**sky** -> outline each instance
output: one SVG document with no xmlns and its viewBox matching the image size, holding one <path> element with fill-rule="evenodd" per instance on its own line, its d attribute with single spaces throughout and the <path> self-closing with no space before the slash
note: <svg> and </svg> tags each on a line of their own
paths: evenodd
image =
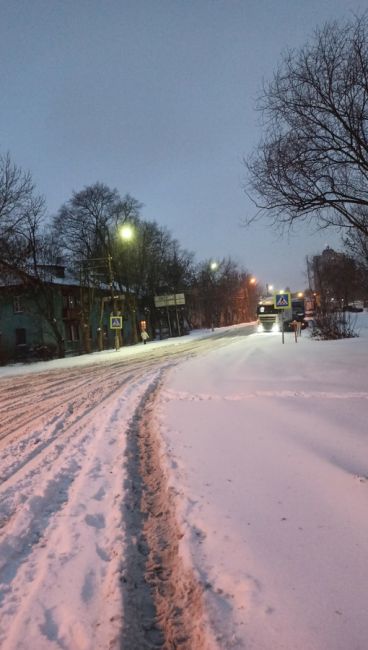
<svg viewBox="0 0 368 650">
<path fill-rule="evenodd" d="M 157 647 L 152 638 L 158 626 L 189 640 L 183 647 L 205 650 L 365 650 L 367 646 L 368 516 L 367 418 L 368 382 L 366 367 L 368 312 L 356 316 L 357 338 L 328 341 L 314 341 L 305 330 L 296 343 L 290 332 L 281 343 L 281 334 L 244 334 L 252 325 L 229 327 L 226 341 L 208 330 L 175 339 L 44 363 L 0 368 L 0 558 L 0 644 L 2 650 L 86 650 Z M 147 599 L 147 584 L 156 576 L 160 585 L 154 590 L 156 610 Z M 187 352 L 180 358 L 168 355 L 180 349 Z M 143 442 L 138 454 L 137 441 Z"/>
<path fill-rule="evenodd" d="M 51 216 L 73 193 L 98 180 L 143 202 L 142 217 L 167 227 L 184 248 L 195 253 L 197 261 L 230 257 L 258 278 L 260 283 L 298 290 L 306 286 L 305 256 L 321 252 L 326 245 L 337 248 L 341 241 L 337 232 L 314 233 L 303 226 L 289 236 L 277 234 L 266 220 L 244 228 L 244 221 L 255 214 L 255 207 L 244 192 L 245 168 L 243 164 L 261 137 L 260 118 L 254 107 L 263 82 L 270 78 L 284 48 L 302 46 L 316 27 L 328 20 L 345 19 L 365 8 L 360 0 L 153 0 L 15 0 L 11 2 L 0 0 L 0 152 L 9 151 L 15 163 L 31 172 L 40 193 L 44 195 Z"/>
</svg>

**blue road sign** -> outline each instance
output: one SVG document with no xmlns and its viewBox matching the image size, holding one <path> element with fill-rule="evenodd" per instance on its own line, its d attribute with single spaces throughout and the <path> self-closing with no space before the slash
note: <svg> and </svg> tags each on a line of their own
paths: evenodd
<svg viewBox="0 0 368 650">
<path fill-rule="evenodd" d="M 111 316 L 110 319 L 110 329 L 121 329 L 122 327 L 122 316 Z"/>
<path fill-rule="evenodd" d="M 290 292 L 283 292 L 281 293 L 275 293 L 274 296 L 274 305 L 275 309 L 287 309 L 291 308 L 291 296 Z"/>
</svg>

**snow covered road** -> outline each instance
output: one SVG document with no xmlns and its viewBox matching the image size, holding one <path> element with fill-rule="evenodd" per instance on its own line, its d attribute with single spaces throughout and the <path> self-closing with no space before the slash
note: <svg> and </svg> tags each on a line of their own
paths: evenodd
<svg viewBox="0 0 368 650">
<path fill-rule="evenodd" d="M 3 418 L 1 492 L 0 582 L 2 587 L 1 605 L 0 644 L 1 648 L 116 648 L 122 626 L 120 585 L 124 539 L 122 516 L 126 435 L 127 424 L 144 392 L 154 379 L 157 371 L 122 369 L 118 364 L 96 372 L 96 368 L 32 376 L 28 389 L 23 378 L 7 380 L 1 401 L 9 416 Z M 11 409 L 4 395 L 13 393 L 18 396 Z M 11 436 L 12 442 L 4 446 Z"/>
<path fill-rule="evenodd" d="M 1 650 L 175 650 L 368 650 L 368 550 L 368 446 L 367 427 L 368 389 L 367 358 L 368 327 L 363 328 L 359 339 L 318 343 L 304 336 L 296 345 L 291 334 L 282 346 L 280 335 L 252 335 L 249 327 L 211 334 L 204 341 L 191 338 L 36 366 L 0 369 L 0 642 Z M 368 325 L 366 314 L 361 323 Z"/>
<path fill-rule="evenodd" d="M 205 352 L 215 345 L 227 345 L 229 339 L 183 340 L 177 344 L 154 345 L 114 354 L 100 355 L 98 363 L 92 357 L 46 364 L 48 371 L 37 373 L 37 366 L 15 368 L 16 376 L 7 376 L 13 369 L 6 369 L 0 383 L 0 647 L 4 650 L 23 650 L 62 648 L 70 650 L 121 648 L 170 647 L 176 637 L 187 638 L 187 648 L 202 647 L 204 617 L 201 612 L 201 591 L 190 569 L 183 566 L 178 556 L 178 532 L 173 500 L 168 491 L 160 464 L 159 443 L 150 424 L 151 403 L 165 371 L 181 358 Z M 150 518 L 149 511 L 158 509 L 163 528 L 155 530 L 156 513 Z M 158 591 L 157 580 L 164 586 L 161 598 L 152 599 L 152 590 Z M 171 549 L 170 557 L 163 557 L 160 544 Z M 187 608 L 184 616 L 179 612 L 184 602 Z M 141 465 L 148 458 L 150 465 Z"/>
</svg>

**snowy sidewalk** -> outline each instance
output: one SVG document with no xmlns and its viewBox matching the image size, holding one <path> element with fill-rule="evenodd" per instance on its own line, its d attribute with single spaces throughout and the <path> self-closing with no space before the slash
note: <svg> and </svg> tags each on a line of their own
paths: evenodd
<svg viewBox="0 0 368 650">
<path fill-rule="evenodd" d="M 211 353 L 206 359 L 193 359 L 172 369 L 160 398 L 159 423 L 167 448 L 169 473 L 179 497 L 181 522 L 185 534 L 182 544 L 184 554 L 190 556 L 206 589 L 207 605 L 220 648 L 244 648 L 258 650 L 366 650 L 368 634 L 367 600 L 368 588 L 368 455 L 367 412 L 368 406 L 367 329 L 362 328 L 361 338 L 329 342 L 312 341 L 304 335 L 297 345 L 289 334 L 283 346 L 278 335 L 253 335 L 234 342 L 232 346 Z M 363 314 L 359 322 L 366 324 L 367 314 Z"/>
</svg>

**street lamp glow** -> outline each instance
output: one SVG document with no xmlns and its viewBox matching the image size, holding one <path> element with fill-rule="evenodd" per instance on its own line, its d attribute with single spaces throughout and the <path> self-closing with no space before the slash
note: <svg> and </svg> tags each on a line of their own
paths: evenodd
<svg viewBox="0 0 368 650">
<path fill-rule="evenodd" d="M 212 261 L 210 264 L 210 269 L 213 271 L 217 269 L 218 267 L 218 263 L 216 261 Z"/>
<path fill-rule="evenodd" d="M 256 284 L 257 281 L 255 277 L 251 277 L 249 281 L 249 283 L 253 285 Z"/>
<path fill-rule="evenodd" d="M 123 240 L 128 241 L 132 239 L 134 235 L 134 231 L 131 225 L 127 224 L 123 225 L 120 230 L 120 235 Z"/>
</svg>

